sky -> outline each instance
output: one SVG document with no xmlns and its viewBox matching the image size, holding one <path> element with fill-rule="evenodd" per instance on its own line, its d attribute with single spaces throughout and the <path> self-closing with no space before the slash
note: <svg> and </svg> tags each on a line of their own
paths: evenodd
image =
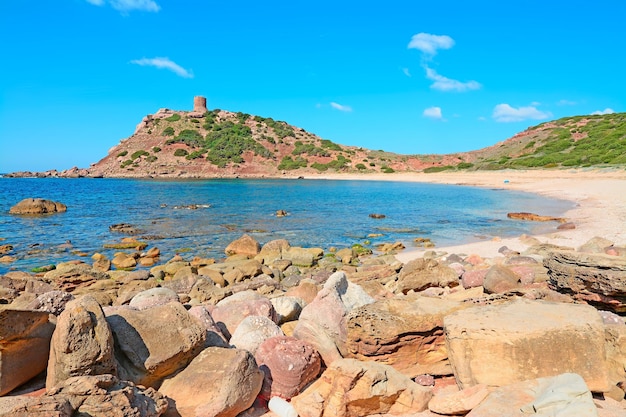
<svg viewBox="0 0 626 417">
<path fill-rule="evenodd" d="M 284 121 L 341 144 L 408 154 L 454 153 L 482 148 L 497 143 L 537 123 L 568 116 L 626 111 L 626 4 L 623 0 L 569 1 L 521 0 L 491 1 L 314 1 L 111 0 L 1 0 L 0 5 L 0 36 L 3 40 L 0 69 L 0 172 L 59 170 L 90 165 L 104 157 L 110 149 L 132 133 L 143 117 L 161 109 L 192 110 L 194 95 L 206 96 L 208 108 L 238 111 Z"/>
</svg>

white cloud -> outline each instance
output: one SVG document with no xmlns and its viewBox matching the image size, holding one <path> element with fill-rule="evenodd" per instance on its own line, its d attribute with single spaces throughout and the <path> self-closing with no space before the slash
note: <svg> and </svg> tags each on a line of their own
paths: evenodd
<svg viewBox="0 0 626 417">
<path fill-rule="evenodd" d="M 476 90 L 481 88 L 481 84 L 477 82 L 472 80 L 467 82 L 462 82 L 457 80 L 451 79 L 437 73 L 434 69 L 424 66 L 426 72 L 426 76 L 429 80 L 434 81 L 430 87 L 437 90 L 444 91 L 453 91 L 462 92 L 472 90 Z"/>
<path fill-rule="evenodd" d="M 351 112 L 352 110 L 352 108 L 350 106 L 342 105 L 338 103 L 334 102 L 331 102 L 330 105 L 333 108 L 340 111 L 345 112 Z"/>
<path fill-rule="evenodd" d="M 153 0 L 109 0 L 111 7 L 118 11 L 122 12 L 124 14 L 134 10 L 144 11 L 151 12 L 157 12 L 160 10 L 160 6 Z M 89 3 L 98 6 L 102 6 L 105 4 L 105 0 L 85 0 Z"/>
<path fill-rule="evenodd" d="M 408 49 L 417 49 L 430 56 L 434 56 L 436 54 L 438 49 L 450 49 L 455 43 L 453 39 L 446 35 L 434 35 L 426 33 L 419 33 L 412 36 L 411 40 L 408 45 Z"/>
<path fill-rule="evenodd" d="M 436 106 L 431 106 L 433 107 L 426 108 L 423 112 L 423 116 L 426 117 L 439 120 L 443 120 L 443 117 L 441 108 Z"/>
<path fill-rule="evenodd" d="M 410 72 L 409 68 L 402 68 L 402 71 L 407 77 L 411 77 L 412 76 Z"/>
<path fill-rule="evenodd" d="M 185 78 L 193 78 L 193 73 L 189 70 L 184 69 L 184 68 L 172 61 L 166 57 L 157 57 L 155 58 L 144 58 L 137 60 L 132 60 L 131 63 L 142 66 L 152 66 L 161 69 L 166 69 L 173 72 L 178 75 Z"/>
<path fill-rule="evenodd" d="M 548 118 L 553 116 L 550 112 L 545 112 L 538 110 L 535 106 L 530 106 L 515 108 L 506 103 L 495 105 L 492 116 L 497 122 L 516 122 L 530 119 L 535 120 L 539 120 Z"/>
<path fill-rule="evenodd" d="M 614 110 L 610 108 L 607 108 L 601 111 L 602 110 L 600 110 L 592 112 L 591 115 L 601 115 L 612 114 L 616 112 Z"/>
<path fill-rule="evenodd" d="M 557 105 L 564 106 L 568 105 L 572 106 L 578 104 L 576 101 L 572 101 L 564 99 L 557 101 Z"/>
</svg>

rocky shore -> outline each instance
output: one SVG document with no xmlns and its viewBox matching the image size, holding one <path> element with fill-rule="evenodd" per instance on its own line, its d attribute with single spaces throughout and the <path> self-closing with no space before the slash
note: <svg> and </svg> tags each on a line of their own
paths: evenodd
<svg viewBox="0 0 626 417">
<path fill-rule="evenodd" d="M 498 416 L 534 415 L 623 416 L 626 412 L 626 322 L 626 248 L 597 236 L 576 247 L 559 246 L 531 237 L 521 238 L 526 248 L 523 252 L 502 246 L 488 256 L 459 251 L 429 250 L 402 262 L 392 253 L 377 256 L 348 247 L 326 252 L 319 248 L 292 247 L 286 240 L 274 240 L 262 245 L 246 234 L 226 247 L 224 261 L 194 257 L 161 259 L 157 247 L 126 249 L 111 259 L 93 253 L 93 262 L 74 261 L 57 265 L 51 271 L 35 273 L 12 271 L 0 277 L 0 415 L 5 416 L 297 416 L 370 416 L 377 415 L 436 416 L 443 415 Z"/>
</svg>

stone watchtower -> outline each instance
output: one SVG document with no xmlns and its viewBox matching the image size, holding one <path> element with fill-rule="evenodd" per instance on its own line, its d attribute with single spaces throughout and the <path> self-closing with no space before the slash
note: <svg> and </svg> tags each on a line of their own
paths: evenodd
<svg viewBox="0 0 626 417">
<path fill-rule="evenodd" d="M 196 112 L 204 114 L 204 113 L 208 111 L 206 105 L 206 98 L 201 96 L 195 96 L 194 99 L 194 107 L 193 111 Z"/>
</svg>

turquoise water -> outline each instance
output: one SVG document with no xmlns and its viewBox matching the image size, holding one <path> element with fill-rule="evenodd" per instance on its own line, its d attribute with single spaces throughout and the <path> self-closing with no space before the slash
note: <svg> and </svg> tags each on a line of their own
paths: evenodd
<svg viewBox="0 0 626 417">
<path fill-rule="evenodd" d="M 114 179 L 26 179 L 0 178 L 0 237 L 5 239 L 0 244 L 13 244 L 17 261 L 9 265 L 0 265 L 0 273 L 12 269 L 25 270 L 33 267 L 77 258 L 70 250 L 58 248 L 69 239 L 74 249 L 90 254 L 98 251 L 110 256 L 116 251 L 103 249 L 102 244 L 118 242 L 124 235 L 109 231 L 109 226 L 118 223 L 130 223 L 143 231 L 138 237 L 150 236 L 149 245 L 159 247 L 165 261 L 178 252 L 184 256 L 223 257 L 226 244 L 246 233 L 252 235 L 262 244 L 272 239 L 285 238 L 294 246 L 320 247 L 326 250 L 331 247 L 346 247 L 369 240 L 373 244 L 402 241 L 410 248 L 415 237 L 428 237 L 438 246 L 537 232 L 555 228 L 554 223 L 541 225 L 508 220 L 505 213 L 513 211 L 525 211 L 557 216 L 574 206 L 571 202 L 549 199 L 526 193 L 460 186 L 396 182 L 305 180 L 203 180 L 181 181 Z M 23 217 L 8 214 L 10 207 L 25 198 L 40 197 L 67 204 L 68 212 L 40 217 Z M 192 210 L 175 207 L 191 204 L 211 206 Z M 275 217 L 276 210 L 285 210 L 290 214 L 285 217 Z M 384 219 L 373 219 L 368 216 L 372 213 L 386 214 Z M 382 234 L 381 238 L 367 238 L 368 234 Z"/>
</svg>

